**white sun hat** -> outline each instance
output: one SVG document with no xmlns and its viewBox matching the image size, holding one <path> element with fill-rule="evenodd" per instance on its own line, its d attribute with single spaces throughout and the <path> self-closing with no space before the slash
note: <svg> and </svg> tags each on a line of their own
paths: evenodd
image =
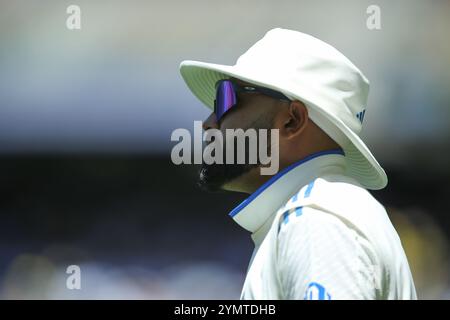
<svg viewBox="0 0 450 320">
<path fill-rule="evenodd" d="M 387 175 L 359 136 L 362 128 L 369 90 L 369 81 L 355 65 L 334 47 L 314 37 L 297 31 L 276 28 L 267 32 L 264 37 L 257 42 L 242 55 L 238 59 L 235 65 L 231 66 L 187 60 L 180 63 L 180 72 L 187 85 L 196 97 L 213 111 L 215 96 L 215 83 L 219 80 L 233 77 L 257 85 L 277 90 L 293 100 L 299 100 L 306 105 L 310 119 L 339 144 L 344 151 L 347 165 L 347 174 L 355 179 L 366 189 L 383 189 L 387 184 Z"/>
</svg>

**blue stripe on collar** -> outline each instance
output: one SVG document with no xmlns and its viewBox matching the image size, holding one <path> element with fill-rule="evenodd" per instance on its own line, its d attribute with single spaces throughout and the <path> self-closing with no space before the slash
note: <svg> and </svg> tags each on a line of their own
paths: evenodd
<svg viewBox="0 0 450 320">
<path fill-rule="evenodd" d="M 314 153 L 288 166 L 279 172 L 271 178 L 266 182 L 247 198 L 231 211 L 229 214 L 230 217 L 233 217 L 239 213 L 243 209 L 252 201 L 265 190 L 280 178 L 288 172 L 300 165 L 308 161 L 318 157 L 324 155 L 336 154 L 345 155 L 342 149 L 338 149 L 328 150 Z"/>
</svg>

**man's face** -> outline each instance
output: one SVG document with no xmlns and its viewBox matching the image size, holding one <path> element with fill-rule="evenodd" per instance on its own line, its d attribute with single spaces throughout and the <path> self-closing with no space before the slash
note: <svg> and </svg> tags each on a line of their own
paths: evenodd
<svg viewBox="0 0 450 320">
<path fill-rule="evenodd" d="M 265 129 L 269 130 L 273 128 L 274 119 L 280 107 L 280 101 L 259 93 L 253 93 L 243 92 L 237 94 L 237 105 L 231 108 L 218 122 L 213 112 L 206 120 L 203 126 L 205 130 L 214 128 L 220 130 L 224 139 L 223 158 L 226 159 L 226 151 L 227 149 L 225 135 L 226 129 L 241 129 L 246 130 L 252 128 L 257 130 L 261 129 Z M 248 156 L 249 148 L 248 143 L 245 144 L 246 158 L 246 164 L 236 164 L 236 160 L 231 164 L 214 164 L 208 165 L 204 163 L 200 169 L 199 180 L 199 185 L 203 188 L 210 191 L 216 191 L 227 187 L 225 186 L 231 182 L 237 183 L 241 180 L 245 179 L 245 174 L 260 166 L 260 163 L 252 164 L 248 164 L 249 154 Z M 254 85 L 235 79 L 231 79 L 239 85 L 244 86 L 254 86 Z M 236 149 L 234 153 L 236 159 Z"/>
</svg>

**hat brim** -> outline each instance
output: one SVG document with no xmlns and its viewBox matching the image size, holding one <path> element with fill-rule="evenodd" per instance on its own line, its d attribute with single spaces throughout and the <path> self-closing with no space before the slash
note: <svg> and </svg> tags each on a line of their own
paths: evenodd
<svg viewBox="0 0 450 320">
<path fill-rule="evenodd" d="M 214 107 L 215 91 L 215 84 L 218 80 L 225 79 L 232 77 L 257 85 L 262 86 L 281 91 L 288 96 L 294 97 L 303 102 L 314 110 L 308 110 L 321 118 L 321 121 L 339 130 L 343 135 L 347 141 L 340 146 L 344 149 L 347 165 L 348 175 L 354 178 L 365 188 L 375 190 L 384 188 L 387 184 L 388 180 L 385 172 L 360 137 L 355 133 L 339 119 L 325 112 L 322 108 L 314 107 L 313 103 L 304 101 L 303 98 L 294 92 L 289 92 L 270 83 L 265 83 L 251 77 L 251 75 L 244 74 L 238 70 L 233 66 L 187 60 L 180 63 L 180 72 L 187 86 L 196 97 L 212 111 Z"/>
</svg>

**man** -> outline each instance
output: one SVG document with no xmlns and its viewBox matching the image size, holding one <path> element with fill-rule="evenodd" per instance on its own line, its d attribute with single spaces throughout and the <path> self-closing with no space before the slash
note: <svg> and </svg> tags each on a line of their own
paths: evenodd
<svg viewBox="0 0 450 320">
<path fill-rule="evenodd" d="M 311 36 L 299 32 L 277 28 L 270 31 L 239 58 L 234 66 L 230 66 L 184 60 L 180 66 L 180 71 L 189 88 L 204 104 L 214 111 L 204 123 L 204 130 L 213 129 L 277 129 L 279 134 L 279 172 L 272 176 L 260 175 L 260 165 L 205 165 L 200 172 L 200 182 L 205 188 L 245 192 L 251 195 L 229 214 L 235 221 L 250 232 L 255 245 L 240 299 L 416 299 L 416 294 L 408 263 L 398 236 L 389 219 L 383 206 L 376 201 L 366 189 L 382 189 L 388 184 L 386 174 L 359 136 L 364 118 L 369 87 L 369 82 L 357 67 L 333 47 Z"/>
</svg>

